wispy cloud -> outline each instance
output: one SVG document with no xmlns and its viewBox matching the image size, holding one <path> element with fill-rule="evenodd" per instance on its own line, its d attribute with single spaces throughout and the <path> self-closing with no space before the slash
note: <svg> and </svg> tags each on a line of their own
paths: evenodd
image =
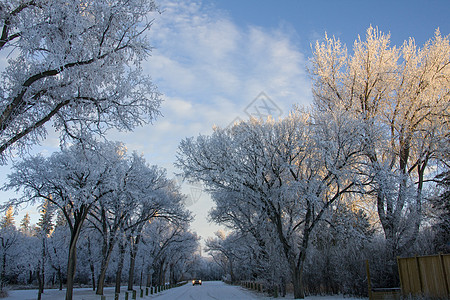
<svg viewBox="0 0 450 300">
<path fill-rule="evenodd" d="M 291 32 L 282 28 L 263 28 L 252 26 L 241 28 L 234 24 L 224 13 L 202 5 L 200 1 L 185 3 L 164 1 L 160 4 L 164 13 L 157 15 L 150 36 L 155 48 L 152 57 L 146 65 L 146 69 L 166 96 L 177 97 L 210 107 L 209 112 L 221 101 L 229 102 L 231 111 L 222 113 L 229 113 L 229 121 L 233 120 L 238 113 L 263 90 L 285 110 L 289 110 L 294 103 L 308 103 L 311 99 L 310 84 L 305 71 L 305 59 L 292 42 Z"/>
<path fill-rule="evenodd" d="M 293 32 L 286 27 L 274 28 L 264 28 L 253 26 L 242 28 L 235 24 L 226 13 L 205 5 L 200 1 L 178 2 L 168 0 L 159 2 L 163 14 L 154 14 L 155 21 L 149 34 L 150 40 L 154 49 L 150 58 L 144 65 L 145 72 L 150 74 L 164 96 L 165 101 L 162 106 L 163 117 L 153 125 L 138 129 L 133 133 L 113 135 L 127 143 L 134 144 L 150 158 L 165 157 L 163 165 L 171 171 L 177 146 L 182 138 L 210 132 L 214 125 L 225 127 L 237 117 L 247 119 L 244 110 L 262 90 L 277 104 L 286 115 L 294 104 L 307 104 L 311 101 L 310 84 L 305 69 L 305 58 L 294 43 Z M 170 166 L 166 163 L 172 159 Z"/>
</svg>

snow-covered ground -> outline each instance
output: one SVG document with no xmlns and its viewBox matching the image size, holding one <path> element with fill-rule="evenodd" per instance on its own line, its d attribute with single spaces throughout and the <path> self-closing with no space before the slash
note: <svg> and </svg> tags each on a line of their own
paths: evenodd
<svg viewBox="0 0 450 300">
<path fill-rule="evenodd" d="M 260 299 L 275 299 L 237 286 L 231 286 L 219 281 L 205 282 L 200 286 L 193 286 L 190 284 L 164 291 L 158 294 L 141 297 L 138 292 L 137 299 L 147 300 L 151 299 L 160 300 L 208 300 L 212 299 L 217 300 L 237 300 Z M 14 290 L 9 292 L 9 297 L 3 299 L 8 300 L 35 300 L 37 297 L 37 290 Z M 74 290 L 74 300 L 101 300 L 101 296 L 97 295 L 89 288 L 79 288 Z M 65 299 L 65 290 L 46 290 L 42 297 L 43 300 L 61 300 Z M 311 296 L 305 298 L 308 300 L 355 300 L 359 298 L 354 298 L 339 296 Z M 114 299 L 114 288 L 105 288 L 104 294 L 107 300 Z M 125 289 L 124 287 L 119 299 L 125 299 Z M 277 298 L 280 299 L 293 299 L 293 295 L 289 295 L 285 298 Z M 130 294 L 129 299 L 132 299 Z"/>
</svg>

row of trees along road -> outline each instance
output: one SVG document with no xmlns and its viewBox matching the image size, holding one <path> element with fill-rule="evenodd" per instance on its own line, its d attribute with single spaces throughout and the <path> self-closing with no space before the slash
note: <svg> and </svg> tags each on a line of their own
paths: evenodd
<svg viewBox="0 0 450 300">
<path fill-rule="evenodd" d="M 141 267 L 146 266 L 145 275 L 151 277 L 151 270 L 162 273 L 159 282 L 165 283 L 164 273 L 170 264 L 185 263 L 198 247 L 198 238 L 188 231 L 191 215 L 184 207 L 184 197 L 172 180 L 168 180 L 163 170 L 154 166 L 149 166 L 142 157 L 134 153 L 128 156 L 125 148 L 119 143 L 97 143 L 95 147 L 78 144 L 54 153 L 50 157 L 34 156 L 15 164 L 4 188 L 22 190 L 22 197 L 10 200 L 8 205 L 17 206 L 27 203 L 43 203 L 41 217 L 36 235 L 43 245 L 35 247 L 42 250 L 42 255 L 37 255 L 41 260 L 36 267 L 40 272 L 41 292 L 45 281 L 44 268 L 47 259 L 60 278 L 62 269 L 66 269 L 67 291 L 66 298 L 70 299 L 73 287 L 80 236 L 84 235 L 90 261 L 93 282 L 95 287 L 95 276 L 98 272 L 96 293 L 101 295 L 112 255 L 119 250 L 116 260 L 117 284 L 116 291 L 120 292 L 121 273 L 124 263 L 125 248 L 129 250 L 128 290 L 133 290 L 135 265 L 139 248 L 144 240 L 146 255 L 142 256 Z M 95 256 L 102 257 L 96 274 L 94 268 Z M 58 227 L 52 224 L 53 214 L 58 216 Z M 61 258 L 68 256 L 68 261 L 65 267 L 61 262 Z M 6 259 L 8 248 L 3 246 L 3 259 Z M 183 248 L 175 250 L 175 245 L 181 243 Z M 16 231 L 5 225 L 5 230 Z M 153 246 L 154 240 L 161 242 Z"/>
<path fill-rule="evenodd" d="M 69 250 L 70 236 L 70 231 L 60 211 L 52 209 L 52 205 L 47 205 L 40 211 L 41 218 L 35 226 L 31 224 L 27 215 L 21 220 L 19 229 L 15 227 L 13 208 L 9 209 L 1 221 L 0 233 L 3 243 L 0 248 L 2 267 L 2 285 L 22 285 L 39 284 L 42 294 L 44 287 L 52 287 L 59 286 L 61 290 L 67 279 L 67 258 Z M 141 240 L 137 253 L 133 281 L 134 285 L 147 286 L 162 285 L 168 282 L 175 283 L 187 278 L 192 278 L 200 267 L 201 258 L 198 253 L 198 239 L 195 234 L 188 231 L 188 224 L 181 222 L 174 222 L 165 218 L 156 218 L 146 223 L 141 234 Z M 75 282 L 79 285 L 90 285 L 95 291 L 102 269 L 102 237 L 96 229 L 86 226 L 82 231 L 78 244 Z M 131 266 L 131 241 L 124 232 L 117 240 L 118 246 L 113 249 L 106 273 L 105 280 L 108 284 L 114 284 L 118 287 L 125 281 L 130 281 L 129 275 Z M 43 228 L 50 228 L 49 235 L 42 235 Z"/>
<path fill-rule="evenodd" d="M 355 40 L 352 55 L 338 39 L 326 37 L 316 44 L 310 66 L 313 83 L 314 104 L 311 109 L 295 109 L 286 119 L 242 122 L 225 129 L 216 128 L 212 135 L 184 139 L 179 146 L 177 165 L 184 171 L 186 177 L 204 182 L 208 188 L 216 205 L 211 214 L 211 218 L 235 231 L 225 243 L 223 238 L 208 241 L 208 248 L 229 262 L 239 253 L 246 251 L 259 262 L 251 272 L 258 274 L 258 268 L 269 266 L 264 271 L 274 277 L 289 278 L 293 285 L 295 298 L 304 298 L 303 275 L 309 246 L 313 240 L 317 243 L 317 229 L 328 230 L 322 221 L 331 223 L 332 212 L 342 211 L 341 216 L 348 214 L 340 206 L 364 208 L 372 217 L 372 224 L 379 222 L 387 245 L 386 258 L 391 264 L 386 276 L 395 279 L 395 258 L 411 250 L 417 239 L 424 215 L 423 204 L 435 195 L 435 183 L 440 172 L 448 172 L 450 97 L 450 47 L 448 37 L 442 37 L 439 32 L 421 48 L 417 48 L 412 38 L 400 47 L 391 47 L 389 36 L 371 27 L 367 31 L 366 39 Z M 245 240 L 250 247 L 236 247 Z"/>
<path fill-rule="evenodd" d="M 359 201 L 366 210 L 373 204 L 387 245 L 390 261 L 409 250 L 416 242 L 428 200 L 444 215 L 447 207 L 440 202 L 449 194 L 432 195 L 434 181 L 444 187 L 448 186 L 449 120 L 449 40 L 437 31 L 433 39 L 419 49 L 412 38 L 400 47 L 391 47 L 389 36 L 369 27 L 365 40 L 357 39 L 351 55 L 337 39 L 327 37 L 316 45 L 310 65 L 315 105 L 309 110 L 297 109 L 285 120 L 251 121 L 226 129 L 218 129 L 210 136 L 187 139 L 181 143 L 177 163 L 189 178 L 205 181 L 217 205 L 211 218 L 237 231 L 256 247 L 239 248 L 251 252 L 258 260 L 255 271 L 268 266 L 274 279 L 278 273 L 293 282 L 295 298 L 303 297 L 303 274 L 309 246 L 323 220 L 341 203 Z M 130 215 L 120 213 L 122 203 L 146 191 L 146 184 L 152 185 L 153 192 L 169 194 L 170 183 L 160 190 L 158 171 L 148 178 L 149 182 L 132 185 L 127 181 L 127 168 L 134 171 L 140 165 L 138 157 L 124 159 L 111 143 L 92 143 L 91 133 L 102 135 L 110 127 L 127 130 L 154 119 L 159 112 L 160 97 L 148 77 L 142 74 L 141 64 L 151 53 L 146 34 L 151 25 L 151 14 L 158 11 L 154 2 L 145 0 L 52 1 L 46 0 L 0 1 L 0 54 L 10 57 L 3 70 L 0 92 L 0 156 L 2 164 L 16 154 L 20 155 L 46 136 L 45 124 L 51 121 L 60 134 L 61 141 L 77 142 L 48 158 L 34 157 L 16 165 L 5 188 L 23 188 L 28 198 L 15 199 L 11 204 L 44 199 L 59 209 L 70 230 L 67 299 L 71 299 L 77 242 L 83 229 L 88 227 L 102 234 L 102 269 L 108 265 L 115 238 L 128 235 L 131 245 L 130 264 L 136 261 L 146 222 L 142 219 L 158 217 L 161 203 L 130 205 L 140 213 Z M 5 250 L 13 239 L 2 239 Z M 166 217 L 171 219 L 176 212 L 166 210 Z M 114 211 L 117 216 L 112 219 L 106 216 Z M 283 255 L 273 256 L 280 248 Z M 103 287 L 101 275 L 98 290 Z M 284 271 L 276 266 L 285 266 Z"/>
<path fill-rule="evenodd" d="M 123 235 L 130 241 L 131 267 L 134 263 L 143 234 L 148 221 L 160 216 L 184 225 L 191 217 L 181 206 L 182 196 L 159 168 L 147 166 L 141 157 L 134 154 L 129 158 L 121 145 L 110 143 L 96 143 L 92 135 L 103 135 L 108 128 L 131 130 L 136 126 L 152 121 L 159 113 L 160 97 L 149 77 L 142 73 L 141 63 L 149 57 L 151 48 L 148 42 L 147 33 L 152 23 L 151 14 L 159 12 L 154 1 L 142 0 L 51 1 L 47 0 L 0 0 L 0 54 L 8 59 L 2 70 L 2 80 L 0 90 L 0 160 L 3 165 L 9 158 L 25 154 L 30 147 L 46 137 L 46 123 L 51 122 L 60 135 L 62 144 L 76 143 L 47 158 L 36 156 L 16 164 L 5 188 L 23 189 L 24 196 L 9 203 L 3 207 L 29 202 L 39 202 L 59 211 L 60 222 L 65 223 L 70 232 L 68 252 L 66 299 L 71 299 L 75 270 L 77 242 L 84 228 L 92 228 L 102 235 L 101 268 L 96 292 L 102 294 L 106 271 L 115 245 Z M 41 228 L 43 267 L 47 249 L 54 240 L 45 242 L 52 230 L 45 226 Z M 4 250 L 11 246 L 2 236 Z M 134 272 L 130 267 L 131 283 Z"/>
</svg>

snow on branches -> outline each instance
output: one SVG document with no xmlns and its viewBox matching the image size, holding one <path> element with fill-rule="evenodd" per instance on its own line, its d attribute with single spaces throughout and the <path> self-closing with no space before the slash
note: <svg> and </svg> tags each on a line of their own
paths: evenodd
<svg viewBox="0 0 450 300">
<path fill-rule="evenodd" d="M 347 193 L 358 191 L 365 182 L 365 178 L 359 176 L 357 165 L 361 160 L 364 146 L 360 141 L 362 135 L 355 121 L 342 111 L 336 113 L 316 114 L 309 112 L 295 111 L 288 117 L 279 121 L 270 120 L 266 122 L 254 120 L 243 122 L 227 129 L 216 129 L 211 136 L 200 136 L 196 139 L 185 139 L 180 143 L 177 164 L 184 172 L 185 176 L 204 182 L 209 189 L 217 206 L 212 212 L 212 217 L 217 221 L 247 233 L 253 233 L 255 239 L 266 240 L 267 245 L 272 243 L 265 233 L 270 233 L 277 239 L 284 257 L 288 261 L 296 296 L 303 294 L 300 279 L 309 239 L 314 228 L 321 219 L 325 211 Z M 261 231 L 259 226 L 268 226 Z"/>
<path fill-rule="evenodd" d="M 146 122 L 152 121 L 159 112 L 160 97 L 149 77 L 142 74 L 140 65 L 149 55 L 151 49 L 146 34 L 151 25 L 150 15 L 158 9 L 153 1 L 135 0 L 94 1 L 2 0 L 0 4 L 0 25 L 2 32 L 0 39 L 0 55 L 10 58 L 3 70 L 0 91 L 0 157 L 3 161 L 16 151 L 20 153 L 46 137 L 45 123 L 52 121 L 55 129 L 61 131 L 61 139 L 78 138 L 86 131 L 102 135 L 106 129 L 113 127 L 123 130 L 129 130 Z"/>
</svg>

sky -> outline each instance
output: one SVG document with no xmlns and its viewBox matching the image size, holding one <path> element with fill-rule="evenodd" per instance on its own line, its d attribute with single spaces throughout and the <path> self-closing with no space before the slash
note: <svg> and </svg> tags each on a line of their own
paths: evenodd
<svg viewBox="0 0 450 300">
<path fill-rule="evenodd" d="M 162 115 L 152 124 L 137 128 L 132 132 L 109 131 L 107 139 L 124 142 L 128 149 L 142 153 L 148 162 L 167 169 L 168 176 L 177 178 L 188 197 L 186 204 L 196 217 L 191 229 L 205 239 L 213 235 L 220 227 L 207 221 L 207 215 L 213 204 L 201 184 L 182 183 L 174 164 L 179 143 L 183 138 L 212 133 L 213 126 L 226 127 L 238 120 L 247 120 L 249 116 L 265 118 L 269 113 L 276 118 L 287 116 L 294 105 L 307 106 L 312 103 L 311 82 L 307 70 L 308 60 L 312 55 L 311 46 L 326 35 L 338 37 L 350 50 L 354 41 L 360 36 L 364 38 L 368 26 L 378 27 L 384 33 L 391 32 L 391 44 L 398 46 L 410 38 L 414 38 L 417 45 L 421 46 L 434 35 L 435 30 L 439 28 L 442 35 L 450 34 L 450 0 L 371 0 L 202 0 L 182 1 L 156 0 L 162 13 L 151 16 L 155 20 L 148 35 L 153 48 L 151 57 L 143 64 L 144 72 L 150 75 L 161 93 L 164 100 L 161 109 Z M 48 138 L 32 151 L 47 154 L 58 150 L 58 136 L 50 130 Z M 28 211 L 34 220 L 38 220 L 38 210 L 32 206 L 24 209 L 15 217 L 17 222 Z M 0 165 L 0 186 L 4 183 L 10 167 Z M 0 203 L 16 195 L 11 192 L 0 192 Z"/>
</svg>

